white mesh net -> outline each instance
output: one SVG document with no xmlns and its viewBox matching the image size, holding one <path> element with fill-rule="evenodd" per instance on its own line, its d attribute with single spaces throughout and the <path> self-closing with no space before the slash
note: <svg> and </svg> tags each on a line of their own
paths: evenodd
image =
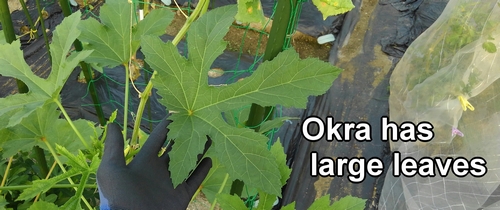
<svg viewBox="0 0 500 210">
<path fill-rule="evenodd" d="M 487 173 L 481 177 L 475 177 L 470 174 L 464 177 L 459 177 L 452 173 L 451 166 L 448 175 L 444 177 L 437 172 L 435 177 L 425 177 L 417 175 L 413 177 L 396 177 L 392 175 L 392 165 L 388 170 L 379 204 L 379 209 L 500 209 L 500 189 L 496 190 L 500 183 L 500 99 L 500 23 L 500 0 L 450 0 L 442 14 L 435 23 L 414 41 L 398 64 L 392 75 L 390 85 L 391 92 L 390 101 L 390 120 L 399 123 L 409 121 L 415 124 L 424 121 L 430 122 L 434 127 L 434 139 L 428 142 L 405 142 L 401 141 L 391 142 L 391 150 L 401 152 L 401 158 L 413 157 L 417 161 L 424 157 L 429 157 L 441 159 L 463 157 L 469 160 L 475 157 L 483 157 L 486 161 Z"/>
</svg>

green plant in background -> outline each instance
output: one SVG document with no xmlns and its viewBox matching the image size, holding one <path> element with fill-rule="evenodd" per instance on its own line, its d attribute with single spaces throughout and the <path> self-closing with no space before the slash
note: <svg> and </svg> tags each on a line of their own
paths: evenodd
<svg viewBox="0 0 500 210">
<path fill-rule="evenodd" d="M 56 29 L 50 49 L 52 58 L 52 71 L 47 79 L 41 78 L 32 73 L 31 69 L 24 61 L 19 40 L 9 44 L 0 45 L 0 51 L 3 56 L 0 59 L 0 71 L 2 75 L 16 78 L 24 82 L 29 88 L 29 93 L 12 95 L 0 99 L 0 138 L 3 157 L 11 157 L 19 151 L 30 151 L 34 146 L 38 146 L 50 152 L 55 162 L 63 173 L 59 177 L 57 181 L 41 184 L 35 184 L 37 177 L 33 178 L 34 184 L 24 191 L 16 200 L 23 200 L 35 197 L 38 193 L 46 191 L 62 179 L 67 179 L 70 184 L 75 184 L 71 177 L 77 175 L 82 175 L 80 185 L 84 185 L 91 174 L 95 172 L 95 167 L 99 162 L 97 158 L 101 152 L 98 145 L 97 136 L 101 133 L 99 128 L 95 127 L 93 122 L 82 120 L 72 121 L 65 111 L 61 103 L 59 94 L 69 75 L 80 61 L 89 55 L 92 51 L 83 51 L 67 56 L 74 40 L 79 36 L 80 32 L 77 28 L 80 18 L 80 12 L 65 19 Z M 88 166 L 86 160 L 78 165 L 73 164 L 71 153 L 81 153 L 81 150 L 86 150 L 87 158 L 96 162 Z M 85 198 L 81 197 L 84 187 L 76 187 L 77 192 L 67 205 L 78 203 L 80 197 L 88 208 L 92 207 Z M 64 163 L 73 166 L 68 171 Z M 2 180 L 7 179 L 8 169 Z M 60 158 L 58 154 L 64 154 L 66 158 Z M 61 112 L 65 119 L 59 119 Z M 82 171 L 78 171 L 77 167 L 81 167 Z M 42 179 L 46 177 L 38 177 Z"/>
<path fill-rule="evenodd" d="M 424 64 L 422 73 L 414 76 L 418 76 L 418 79 L 407 78 L 412 81 L 409 85 L 410 90 L 420 82 L 423 82 L 425 79 L 434 74 L 440 69 L 450 64 L 457 51 L 482 36 L 489 37 L 484 42 L 482 46 L 487 52 L 494 53 L 497 47 L 491 41 L 491 33 L 498 27 L 499 22 L 486 21 L 488 17 L 487 13 L 472 12 L 475 10 L 485 10 L 491 7 L 490 5 L 477 2 L 471 2 L 460 6 L 460 9 L 453 11 L 452 18 L 443 26 L 448 28 L 447 33 L 442 33 L 433 39 L 428 41 L 432 42 L 431 46 L 421 59 L 415 60 L 415 66 L 421 66 L 423 62 Z M 476 75 L 471 75 L 471 79 L 467 85 L 462 82 L 460 78 L 450 77 L 448 81 L 442 81 L 445 83 L 462 84 L 458 87 L 450 87 L 459 92 L 469 93 L 471 88 L 477 84 Z M 465 8 L 474 8 L 474 10 L 468 10 Z M 484 24 L 476 24 L 478 23 L 486 23 Z"/>
<path fill-rule="evenodd" d="M 327 17 L 342 14 L 347 12 L 351 10 L 355 7 L 352 2 L 352 0 L 312 0 L 313 3 L 323 15 L 323 19 L 326 19 Z"/>
<path fill-rule="evenodd" d="M 262 6 L 260 0 L 242 0 L 238 1 L 238 11 L 235 17 L 235 19 L 243 23 L 262 23 L 264 24 L 266 20 L 265 19 Z"/>
<path fill-rule="evenodd" d="M 315 200 L 307 210 L 365 210 L 366 199 L 362 199 L 350 196 L 346 196 L 335 202 L 331 204 L 330 196 L 331 195 L 327 194 Z M 222 209 L 248 209 L 243 203 L 241 199 L 238 196 L 232 195 L 223 194 L 219 196 L 223 202 L 221 202 Z M 263 202 L 261 197 L 257 210 L 267 210 L 272 209 L 272 203 L 274 200 L 267 206 L 262 206 L 260 202 Z M 293 202 L 281 208 L 281 210 L 295 210 L 295 202 Z"/>
<path fill-rule="evenodd" d="M 442 102 L 448 103 L 451 100 L 457 100 L 464 108 L 464 112 L 469 106 L 473 111 L 473 107 L 468 105 L 467 99 L 471 97 L 471 92 L 485 81 L 480 74 L 485 69 L 479 69 L 475 66 L 470 64 L 476 55 L 474 50 L 469 50 L 475 45 L 479 45 L 487 53 L 493 53 L 496 49 L 492 35 L 497 30 L 500 23 L 499 21 L 488 20 L 489 14 L 486 12 L 474 12 L 477 11 L 489 11 L 493 5 L 489 4 L 482 4 L 476 1 L 461 4 L 458 8 L 443 16 L 450 19 L 438 19 L 432 27 L 438 27 L 443 28 L 443 32 L 435 34 L 432 39 L 428 39 L 424 42 L 419 42 L 410 46 L 408 51 L 415 53 L 414 48 L 425 48 L 425 51 L 419 52 L 420 55 L 415 56 L 407 65 L 406 69 L 422 69 L 416 73 L 408 74 L 402 79 L 407 81 L 407 90 L 413 92 L 409 95 L 420 100 L 408 100 L 405 106 L 410 107 L 419 107 L 418 111 L 424 113 L 430 107 L 438 105 Z M 441 91 L 435 91 L 435 85 L 441 86 Z M 419 87 L 418 91 L 412 91 Z M 432 92 L 432 96 L 428 94 Z"/>
<path fill-rule="evenodd" d="M 262 7 L 260 0 L 238 0 L 238 12 L 235 17 L 235 19 L 243 23 L 252 23 L 257 22 L 264 23 L 265 19 Z M 328 18 L 329 16 L 333 16 L 345 13 L 351 10 L 355 7 L 351 0 L 312 0 L 313 3 L 322 14 L 324 19 Z"/>
<path fill-rule="evenodd" d="M 81 21 L 79 12 L 68 17 L 56 29 L 50 49 L 52 58 L 52 71 L 47 80 L 36 76 L 23 60 L 19 42 L 1 45 L 0 74 L 24 81 L 30 89 L 30 93 L 13 95 L 0 99 L 0 141 L 2 158 L 19 156 L 19 151 L 26 153 L 34 146 L 39 146 L 50 153 L 49 160 L 60 167 L 52 171 L 53 176 L 41 177 L 35 176 L 18 184 L 27 185 L 16 189 L 23 189 L 21 194 L 16 194 L 13 199 L 31 204 L 31 199 L 40 195 L 41 200 L 32 205 L 32 209 L 55 209 L 58 205 L 67 208 L 80 208 L 81 202 L 90 210 L 96 203 L 83 196 L 86 188 L 95 192 L 95 182 L 94 175 L 99 164 L 103 145 L 98 137 L 103 132 L 95 123 L 84 120 L 71 121 L 60 101 L 59 94 L 69 75 L 80 61 L 85 61 L 95 66 L 124 66 L 126 78 L 130 77 L 129 66 L 137 50 L 141 47 L 147 62 L 155 71 L 154 76 L 142 93 L 138 113 L 142 113 L 153 84 L 162 98 L 160 102 L 172 112 L 169 136 L 175 143 L 170 154 L 170 169 L 174 185 L 181 183 L 196 166 L 197 155 L 202 153 L 208 135 L 212 140 L 212 145 L 207 154 L 215 163 L 203 185 L 214 206 L 217 200 L 223 205 L 230 205 L 240 198 L 227 195 L 229 181 L 242 180 L 246 186 L 259 192 L 260 202 L 258 209 L 270 209 L 277 197 L 281 196 L 281 188 L 289 177 L 290 171 L 286 164 L 283 148 L 278 141 L 268 149 L 268 138 L 262 134 L 230 122 L 221 115 L 252 103 L 264 106 L 281 105 L 287 107 L 305 108 L 308 96 L 322 94 L 328 89 L 341 70 L 327 63 L 312 58 L 301 60 L 293 49 L 285 50 L 272 60 L 262 63 L 252 75 L 239 82 L 225 86 L 209 86 L 207 75 L 214 60 L 222 53 L 226 46 L 223 39 L 241 6 L 226 6 L 212 10 L 193 22 L 190 18 L 174 41 L 165 43 L 158 38 L 173 18 L 173 13 L 166 9 L 152 10 L 143 21 L 135 20 L 135 5 L 119 0 L 109 0 L 101 7 L 100 22 L 94 19 Z M 52 204 L 53 198 L 47 193 L 53 187 L 75 188 L 76 193 Z M 187 30 L 188 56 L 182 56 L 175 46 Z M 127 151 L 141 141 L 137 142 L 141 114 L 138 115 Z M 280 118 L 261 124 L 262 132 L 281 125 L 286 118 Z M 128 125 L 128 99 L 130 84 L 126 79 L 124 124 Z M 85 51 L 71 53 L 70 48 L 77 38 L 83 42 Z M 14 189 L 16 182 L 10 182 L 4 190 Z M 193 14 L 202 14 L 203 7 L 199 7 Z M 199 5 L 206 5 L 208 1 L 201 1 Z M 61 113 L 66 119 L 58 119 Z M 110 123 L 116 116 L 110 116 Z M 123 135 L 127 137 L 126 126 Z M 9 173 L 2 178 L 6 180 Z"/>
</svg>

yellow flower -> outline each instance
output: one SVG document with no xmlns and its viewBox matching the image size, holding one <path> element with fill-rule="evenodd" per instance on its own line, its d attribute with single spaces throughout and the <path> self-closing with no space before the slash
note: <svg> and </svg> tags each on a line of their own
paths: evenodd
<svg viewBox="0 0 500 210">
<path fill-rule="evenodd" d="M 463 110 L 466 111 L 467 111 L 467 108 L 471 110 L 472 111 L 474 111 L 474 108 L 466 98 L 461 95 L 459 96 L 458 97 L 458 98 L 462 107 Z"/>
</svg>

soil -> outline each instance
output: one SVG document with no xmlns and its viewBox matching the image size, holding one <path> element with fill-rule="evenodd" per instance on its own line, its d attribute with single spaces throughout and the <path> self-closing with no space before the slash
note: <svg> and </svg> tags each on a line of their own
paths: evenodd
<svg viewBox="0 0 500 210">
<path fill-rule="evenodd" d="M 202 192 L 200 192 L 196 198 L 191 202 L 190 203 L 186 210 L 207 210 L 211 208 L 211 203 L 210 203 Z M 214 209 L 216 210 L 220 210 L 221 209 L 219 205 L 217 203 Z"/>
<path fill-rule="evenodd" d="M 262 55 L 268 40 L 268 35 L 273 21 L 271 21 L 265 28 L 259 25 L 252 24 L 248 26 L 242 26 L 235 23 L 230 29 L 229 33 L 225 36 L 225 40 L 228 41 L 227 49 L 233 51 L 241 51 L 251 55 Z M 315 57 L 326 62 L 328 61 L 331 44 L 327 43 L 322 45 L 318 44 L 316 38 L 297 31 L 292 35 L 291 43 L 293 47 L 299 54 L 301 58 Z M 23 48 L 29 48 L 29 52 L 25 52 L 25 59 L 30 60 L 28 63 L 35 74 L 45 78 L 50 71 L 50 64 L 48 64 L 47 54 L 43 53 L 42 55 L 34 53 L 43 47 L 43 40 L 40 33 L 37 40 L 28 43 L 24 43 Z M 17 87 L 13 78 L 5 77 L 0 76 L 0 82 L 1 86 L 0 97 L 5 97 L 17 93 Z M 166 29 L 166 33 L 174 37 L 183 25 L 186 19 L 180 12 L 177 12 L 173 21 L 170 26 Z M 54 24 L 58 24 L 62 15 L 60 9 L 55 9 L 55 11 L 50 10 L 49 13 L 55 12 L 58 14 L 45 20 Z M 98 14 L 100 6 L 104 2 L 100 1 L 95 1 L 93 5 L 92 13 Z M 8 0 L 10 5 L 13 10 L 17 10 L 21 9 L 18 1 Z M 28 7 L 32 13 L 35 6 L 28 2 Z M 55 6 L 49 5 L 50 8 L 60 7 Z M 31 61 L 26 55 L 33 57 Z M 35 14 L 32 18 L 36 18 Z M 20 21 L 24 22 L 24 19 Z M 155 1 L 155 3 L 160 3 Z"/>
<path fill-rule="evenodd" d="M 268 38 L 271 23 L 266 27 L 252 24 L 247 27 L 235 24 L 231 27 L 224 39 L 229 43 L 227 49 L 238 52 L 241 51 L 255 56 L 258 50 L 258 55 L 262 55 L 264 53 Z M 310 57 L 314 57 L 324 61 L 328 61 L 329 53 L 331 46 L 329 43 L 323 44 L 322 45 L 318 44 L 316 38 L 306 35 L 300 32 L 296 31 L 292 37 L 291 43 L 294 48 L 299 54 L 302 59 Z M 181 12 L 176 12 L 175 18 L 166 31 L 167 35 L 175 36 L 181 28 L 186 20 L 186 19 Z"/>
</svg>

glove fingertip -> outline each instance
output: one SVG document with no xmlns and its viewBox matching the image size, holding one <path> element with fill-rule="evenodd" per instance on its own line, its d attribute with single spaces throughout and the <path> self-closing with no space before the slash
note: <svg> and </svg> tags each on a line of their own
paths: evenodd
<svg viewBox="0 0 500 210">
<path fill-rule="evenodd" d="M 195 188 L 191 189 L 189 190 L 193 190 L 192 194 L 193 193 L 197 190 L 198 186 L 200 186 L 210 170 L 212 166 L 212 160 L 209 158 L 207 157 L 203 159 L 195 170 L 186 182 L 190 184 L 188 185 Z"/>
<path fill-rule="evenodd" d="M 109 163 L 115 165 L 125 165 L 125 161 L 123 149 L 124 145 L 124 142 L 120 126 L 115 123 L 110 123 L 112 124 L 108 124 L 106 134 L 106 139 L 104 143 L 104 153 L 102 158 L 102 162 L 105 163 Z"/>
</svg>

